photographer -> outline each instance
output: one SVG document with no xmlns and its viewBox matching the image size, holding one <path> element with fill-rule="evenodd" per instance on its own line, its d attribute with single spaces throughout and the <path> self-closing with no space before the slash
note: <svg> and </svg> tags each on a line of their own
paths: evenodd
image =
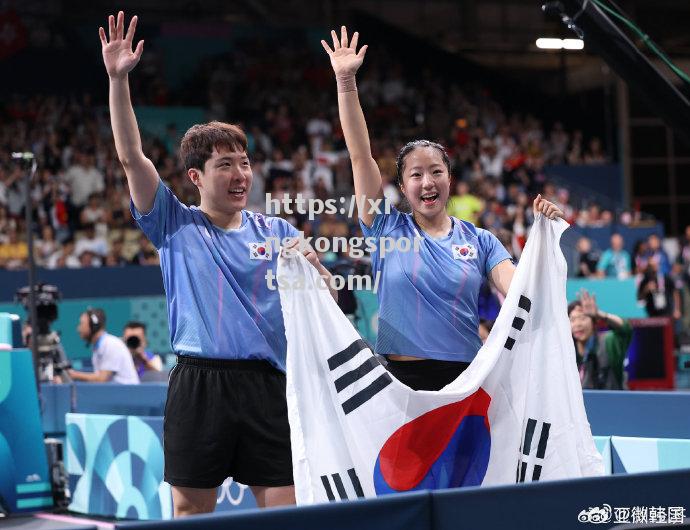
<svg viewBox="0 0 690 530">
<path fill-rule="evenodd" d="M 92 358 L 94 373 L 82 372 L 70 369 L 68 373 L 73 380 L 88 382 L 110 382 L 122 384 L 139 384 L 139 380 L 132 357 L 127 347 L 121 339 L 106 332 L 105 327 L 105 314 L 103 309 L 88 309 L 81 314 L 77 330 L 81 338 L 85 340 L 92 348 L 93 353 Z"/>
<path fill-rule="evenodd" d="M 160 357 L 147 349 L 148 344 L 146 336 L 146 326 L 143 322 L 131 321 L 125 325 L 123 332 L 123 339 L 132 356 L 138 376 L 140 380 L 146 371 L 162 372 L 162 362 Z"/>
</svg>

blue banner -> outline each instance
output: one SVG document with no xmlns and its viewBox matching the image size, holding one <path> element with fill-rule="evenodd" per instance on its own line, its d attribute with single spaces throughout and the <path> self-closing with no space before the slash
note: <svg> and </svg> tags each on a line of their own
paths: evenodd
<svg viewBox="0 0 690 530">
<path fill-rule="evenodd" d="M 46 456 L 31 351 L 23 350 L 0 351 L 0 502 L 11 512 L 31 511 L 54 506 Z"/>
</svg>

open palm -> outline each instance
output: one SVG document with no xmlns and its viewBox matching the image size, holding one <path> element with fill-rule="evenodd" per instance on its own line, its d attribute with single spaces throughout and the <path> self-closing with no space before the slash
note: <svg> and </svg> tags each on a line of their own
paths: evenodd
<svg viewBox="0 0 690 530">
<path fill-rule="evenodd" d="M 132 48 L 132 44 L 137 22 L 137 18 L 135 15 L 131 20 L 126 35 L 124 33 L 124 14 L 121 10 L 117 16 L 117 21 L 113 15 L 109 15 L 109 42 L 106 38 L 104 27 L 99 27 L 99 34 L 102 46 L 102 54 L 107 73 L 112 78 L 121 78 L 127 75 L 136 65 L 139 62 L 143 49 L 144 40 L 140 41 L 133 52 Z"/>
<path fill-rule="evenodd" d="M 348 36 L 346 27 L 342 25 L 340 40 L 335 31 L 331 31 L 333 43 L 333 49 L 323 40 L 321 41 L 322 45 L 328 54 L 334 71 L 337 77 L 342 76 L 350 76 L 355 74 L 362 64 L 367 49 L 367 45 L 362 46 L 358 53 L 356 50 L 359 36 L 358 32 L 354 33 L 350 42 L 348 44 Z"/>
<path fill-rule="evenodd" d="M 582 307 L 582 311 L 587 315 L 592 317 L 596 317 L 598 313 L 598 309 L 596 301 L 596 296 L 590 294 L 586 289 L 582 289 L 579 293 L 579 297 Z"/>
</svg>

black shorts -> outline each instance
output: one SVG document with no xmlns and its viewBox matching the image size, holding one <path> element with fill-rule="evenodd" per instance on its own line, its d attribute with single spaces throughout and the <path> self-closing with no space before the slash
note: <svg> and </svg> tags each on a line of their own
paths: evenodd
<svg viewBox="0 0 690 530">
<path fill-rule="evenodd" d="M 407 361 L 398 361 L 388 359 L 386 367 L 389 372 L 401 382 L 414 390 L 439 390 L 456 379 L 468 367 L 470 363 L 464 362 L 436 360 L 431 359 Z"/>
<path fill-rule="evenodd" d="M 285 375 L 266 361 L 254 360 L 220 360 L 178 356 L 178 363 L 171 372 L 164 419 L 164 447 L 165 465 L 164 480 L 174 486 L 200 488 L 213 488 L 221 485 L 225 478 L 232 476 L 235 481 L 252 486 L 287 486 L 293 483 L 289 425 L 287 415 Z"/>
</svg>

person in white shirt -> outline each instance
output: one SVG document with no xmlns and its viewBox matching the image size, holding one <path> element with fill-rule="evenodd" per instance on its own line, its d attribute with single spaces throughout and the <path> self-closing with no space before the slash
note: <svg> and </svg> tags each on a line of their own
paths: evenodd
<svg viewBox="0 0 690 530">
<path fill-rule="evenodd" d="M 74 253 L 78 258 L 84 251 L 89 251 L 100 257 L 105 257 L 108 253 L 108 244 L 106 238 L 97 234 L 96 226 L 93 224 L 84 225 L 83 237 L 77 240 Z"/>
<path fill-rule="evenodd" d="M 72 369 L 68 370 L 68 374 L 74 381 L 95 382 L 101 383 L 108 382 L 123 384 L 139 384 L 139 378 L 130 351 L 121 339 L 108 333 L 105 329 L 105 312 L 101 309 L 88 309 L 81 315 L 77 330 L 81 338 L 85 340 L 92 348 L 92 355 L 93 373 L 77 371 Z"/>
<path fill-rule="evenodd" d="M 75 157 L 75 163 L 67 169 L 64 175 L 65 182 L 70 186 L 71 194 L 71 201 L 74 206 L 81 208 L 85 206 L 90 195 L 94 193 L 102 193 L 105 189 L 105 183 L 103 174 L 95 165 L 95 155 L 90 151 L 80 152 Z"/>
</svg>

